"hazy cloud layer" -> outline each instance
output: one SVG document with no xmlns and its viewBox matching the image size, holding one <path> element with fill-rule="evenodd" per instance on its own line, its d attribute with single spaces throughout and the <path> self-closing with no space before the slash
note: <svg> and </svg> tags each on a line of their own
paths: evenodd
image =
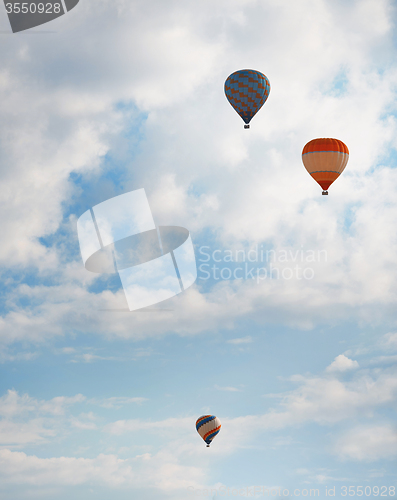
<svg viewBox="0 0 397 500">
<path fill-rule="evenodd" d="M 391 6 L 387 1 L 350 3 L 303 0 L 292 9 L 289 2 L 208 2 L 173 2 L 165 8 L 162 3 L 120 2 L 101 1 L 93 10 L 83 4 L 71 14 L 56 21 L 59 31 L 56 50 L 42 38 L 6 38 L 8 60 L 1 77 L 2 205 L 7 214 L 2 220 L 3 243 L 0 257 L 5 267 L 36 272 L 54 284 L 28 286 L 20 283 L 21 279 L 9 278 L 8 315 L 3 315 L 1 336 L 5 342 L 61 335 L 71 318 L 74 330 L 88 330 L 95 318 L 86 319 L 85 312 L 125 301 L 108 293 L 87 293 L 87 286 L 98 278 L 83 269 L 78 253 L 74 219 L 90 206 L 119 192 L 140 187 L 146 188 L 157 224 L 179 224 L 191 229 L 194 242 L 205 228 L 217 234 L 217 247 L 233 249 L 264 242 L 277 250 L 327 250 L 327 262 L 303 263 L 315 272 L 312 280 L 293 278 L 275 282 L 219 284 L 212 292 L 201 295 L 195 292 L 178 302 L 177 319 L 167 318 L 160 326 L 152 316 L 139 321 L 149 331 L 191 330 L 193 322 L 195 332 L 229 324 L 249 314 L 272 321 L 272 313 L 260 306 L 265 300 L 271 311 L 282 312 L 285 323 L 308 328 L 322 319 L 354 317 L 366 321 L 395 320 L 393 306 L 396 296 L 396 234 L 393 229 L 397 211 L 394 193 L 397 186 L 397 175 L 390 162 L 396 129 L 393 111 L 397 74 L 390 64 L 393 52 Z M 303 145 L 313 137 L 329 135 L 343 139 L 350 148 L 350 160 L 344 176 L 332 187 L 328 200 L 321 197 L 319 189 L 302 167 L 300 156 Z M 222 93 L 225 76 L 241 65 L 259 68 L 269 76 L 272 86 L 270 98 L 247 133 Z M 122 188 L 108 180 L 96 181 L 109 170 L 109 160 L 122 169 Z M 131 335 L 121 320 L 112 317 L 112 333 L 123 336 Z M 77 213 L 64 221 L 64 213 L 78 200 Z M 204 316 L 205 322 L 184 321 L 182 307 L 187 317 Z M 54 243 L 45 246 L 39 238 L 52 236 L 57 231 Z M 281 272 L 299 263 L 275 263 Z M 29 297 L 31 305 L 20 307 L 18 299 Z M 74 182 L 69 175 L 82 176 L 83 184 Z M 138 137 L 127 131 L 138 126 Z M 243 306 L 236 309 L 233 297 Z"/>
</svg>

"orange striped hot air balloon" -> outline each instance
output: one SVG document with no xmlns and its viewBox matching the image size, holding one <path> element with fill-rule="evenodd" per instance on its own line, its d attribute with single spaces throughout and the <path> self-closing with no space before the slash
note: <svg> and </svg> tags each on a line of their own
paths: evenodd
<svg viewBox="0 0 397 500">
<path fill-rule="evenodd" d="M 305 167 L 309 173 L 323 189 L 322 195 L 328 195 L 328 187 L 336 180 L 346 167 L 349 157 L 349 151 L 346 145 L 341 141 L 337 139 L 327 138 L 318 138 L 307 143 L 303 149 L 302 154 L 302 160 Z"/>
<path fill-rule="evenodd" d="M 212 441 L 216 436 L 219 432 L 221 428 L 221 422 L 216 416 L 212 415 L 205 415 L 197 419 L 196 424 L 196 429 L 199 434 L 206 443 L 208 448 Z"/>
</svg>

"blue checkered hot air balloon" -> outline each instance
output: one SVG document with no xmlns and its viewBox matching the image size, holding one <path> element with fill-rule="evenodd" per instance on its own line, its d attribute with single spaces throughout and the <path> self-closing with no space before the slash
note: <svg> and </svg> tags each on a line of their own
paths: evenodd
<svg viewBox="0 0 397 500">
<path fill-rule="evenodd" d="M 225 93 L 228 100 L 233 107 L 241 117 L 245 123 L 244 128 L 250 128 L 249 123 L 266 101 L 270 92 L 270 83 L 267 77 L 262 72 L 248 69 L 233 72 L 225 82 Z"/>
</svg>

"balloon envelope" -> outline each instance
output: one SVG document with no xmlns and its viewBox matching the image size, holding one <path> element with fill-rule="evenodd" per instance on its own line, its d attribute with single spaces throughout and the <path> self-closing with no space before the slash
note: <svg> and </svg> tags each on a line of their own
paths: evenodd
<svg viewBox="0 0 397 500">
<path fill-rule="evenodd" d="M 340 175 L 346 167 L 349 157 L 349 151 L 346 145 L 341 141 L 337 139 L 327 138 L 320 138 L 309 141 L 304 147 L 302 153 L 302 160 L 305 167 L 309 173 L 323 189 L 325 195 L 329 187 Z"/>
<path fill-rule="evenodd" d="M 246 124 L 245 128 L 249 128 L 249 123 L 253 117 L 263 105 L 269 96 L 270 90 L 270 83 L 267 77 L 262 72 L 246 69 L 234 72 L 229 76 L 225 82 L 225 93 L 228 100 L 232 106 L 241 117 Z"/>
<path fill-rule="evenodd" d="M 221 425 L 220 420 L 216 416 L 210 415 L 205 415 L 196 420 L 196 429 L 199 434 L 202 438 L 207 444 L 208 447 L 212 441 L 220 431 Z"/>
</svg>

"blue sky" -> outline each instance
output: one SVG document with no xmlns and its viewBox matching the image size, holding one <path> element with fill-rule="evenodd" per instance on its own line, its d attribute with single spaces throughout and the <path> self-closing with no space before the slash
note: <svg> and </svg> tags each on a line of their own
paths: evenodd
<svg viewBox="0 0 397 500">
<path fill-rule="evenodd" d="M 298 490 L 319 490 L 319 498 L 327 498 L 325 490 L 335 487 L 335 498 L 343 498 L 343 487 L 386 487 L 387 497 L 395 497 L 397 442 L 395 417 L 397 387 L 396 260 L 396 83 L 395 4 L 387 0 L 279 0 L 159 1 L 81 0 L 74 10 L 47 25 L 54 33 L 12 34 L 4 10 L 0 18 L 2 37 L 0 80 L 1 235 L 0 402 L 0 496 L 3 500 L 110 498 L 174 499 L 248 496 L 264 497 L 259 488 L 288 491 L 284 498 L 298 497 Z M 112 197 L 144 187 L 157 225 L 181 225 L 191 232 L 198 266 L 208 263 L 233 272 L 241 265 L 279 270 L 280 279 L 216 279 L 199 270 L 196 285 L 150 312 L 109 312 L 126 306 L 119 276 L 96 275 L 85 270 L 80 254 L 75 221 L 89 208 Z M 230 72 L 249 67 L 264 72 L 271 82 L 270 97 L 247 131 L 223 94 L 223 84 Z M 304 169 L 300 156 L 304 145 L 316 136 L 342 139 L 350 149 L 349 163 L 326 197 Z M 195 431 L 195 420 L 206 412 L 219 416 L 223 428 L 209 450 Z M 273 261 L 249 263 L 248 252 L 272 250 Z M 246 254 L 246 263 L 224 261 L 224 257 Z"/>
</svg>

